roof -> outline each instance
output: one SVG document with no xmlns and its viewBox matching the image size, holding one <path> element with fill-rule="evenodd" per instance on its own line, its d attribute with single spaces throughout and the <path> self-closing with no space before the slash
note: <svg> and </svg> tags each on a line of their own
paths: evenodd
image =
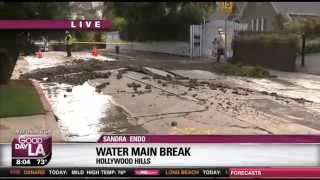
<svg viewBox="0 0 320 180">
<path fill-rule="evenodd" d="M 315 15 L 320 16 L 320 2 L 270 2 L 273 6 L 276 12 L 279 13 L 289 16 L 290 14 L 299 15 Z M 244 10 L 248 3 L 256 3 L 254 2 L 244 2 L 242 6 L 239 14 L 240 18 L 242 15 Z"/>
<path fill-rule="evenodd" d="M 315 15 L 320 15 L 320 2 L 271 2 L 273 5 L 276 11 L 276 12 L 284 14 L 292 14 Z"/>
<path fill-rule="evenodd" d="M 222 20 L 227 18 L 225 17 L 229 16 L 225 13 L 219 11 L 215 11 L 212 15 L 210 15 L 209 19 L 208 17 L 209 21 L 218 20 Z"/>
</svg>

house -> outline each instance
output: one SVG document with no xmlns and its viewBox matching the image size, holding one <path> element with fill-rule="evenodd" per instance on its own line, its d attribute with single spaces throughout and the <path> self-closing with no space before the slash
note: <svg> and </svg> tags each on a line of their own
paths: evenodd
<svg viewBox="0 0 320 180">
<path fill-rule="evenodd" d="M 226 14 L 220 11 L 216 11 L 209 17 L 207 22 L 227 19 L 230 21 L 239 22 L 244 24 L 248 24 L 248 30 L 253 31 L 276 31 L 279 29 L 278 25 L 276 21 L 279 16 L 283 19 L 285 23 L 292 20 L 297 18 L 301 18 L 320 17 L 320 2 L 234 2 L 234 12 L 230 14 Z"/>
<path fill-rule="evenodd" d="M 222 3 L 220 2 L 216 2 L 217 6 L 216 4 L 217 10 L 208 18 L 208 22 L 210 21 L 221 20 L 225 20 L 227 18 L 229 20 L 236 20 L 234 21 L 238 20 L 236 18 L 240 13 L 243 7 L 246 3 L 244 2 L 234 2 L 234 12 L 231 14 L 227 14 L 220 11 L 217 9 L 222 5 L 218 3 Z"/>
<path fill-rule="evenodd" d="M 248 23 L 248 30 L 255 31 L 277 31 L 279 28 L 279 24 L 276 19 L 281 17 L 285 21 L 282 23 L 285 23 L 296 18 L 320 17 L 320 2 L 247 2 L 243 4 L 239 13 L 235 19 L 239 20 L 242 23 Z"/>
</svg>

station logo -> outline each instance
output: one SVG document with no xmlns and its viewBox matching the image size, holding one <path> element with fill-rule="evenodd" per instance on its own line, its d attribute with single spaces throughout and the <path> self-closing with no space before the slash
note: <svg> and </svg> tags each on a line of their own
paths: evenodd
<svg viewBox="0 0 320 180">
<path fill-rule="evenodd" d="M 52 152 L 52 137 L 47 135 L 19 135 L 13 139 L 12 144 L 12 166 L 44 166 L 48 164 L 51 158 Z"/>
</svg>

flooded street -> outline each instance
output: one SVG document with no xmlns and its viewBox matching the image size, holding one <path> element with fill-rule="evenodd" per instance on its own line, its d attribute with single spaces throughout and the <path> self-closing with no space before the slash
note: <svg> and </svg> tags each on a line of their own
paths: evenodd
<svg viewBox="0 0 320 180">
<path fill-rule="evenodd" d="M 42 88 L 47 96 L 55 114 L 57 116 L 59 124 L 63 133 L 70 141 L 91 141 L 99 138 L 101 129 L 105 128 L 102 118 L 106 116 L 106 112 L 110 109 L 112 105 L 111 101 L 111 97 L 107 95 L 102 95 L 95 92 L 95 88 L 91 86 L 87 82 L 82 85 L 72 87 L 71 85 L 54 83 L 41 83 Z"/>
<path fill-rule="evenodd" d="M 108 117 L 113 118 L 114 114 L 121 114 L 124 122 L 126 121 L 126 114 L 112 104 L 112 97 L 108 95 L 98 94 L 95 88 L 86 82 L 83 85 L 73 86 L 69 84 L 53 82 L 47 83 L 43 82 L 39 82 L 40 86 L 52 107 L 52 109 L 55 115 L 62 133 L 65 137 L 67 141 L 96 141 L 100 136 L 102 132 L 107 132 L 105 130 L 114 131 L 108 122 Z M 23 58 L 27 63 L 27 67 L 25 67 L 24 71 L 29 72 L 38 69 L 53 67 L 64 64 L 73 59 L 65 59 L 63 52 L 46 52 L 44 58 L 38 58 L 34 56 L 27 56 Z M 85 61 L 94 58 L 103 61 L 113 61 L 113 59 L 102 56 L 93 57 L 90 53 L 80 52 L 75 52 L 74 58 L 80 58 Z M 42 79 L 46 80 L 47 78 Z"/>
<path fill-rule="evenodd" d="M 188 68 L 185 61 L 169 61 L 175 63 L 166 68 L 159 68 L 157 64 L 168 64 L 167 61 L 163 62 L 154 60 L 154 63 L 138 59 L 134 61 L 121 59 L 115 61 L 107 56 L 98 60 L 91 60 L 89 52 L 79 52 L 72 58 L 66 58 L 61 52 L 47 52 L 42 60 L 29 57 L 24 57 L 28 65 L 23 66 L 29 74 L 28 78 L 37 79 L 52 108 L 61 131 L 67 141 L 96 141 L 102 133 L 107 134 L 316 134 L 320 132 L 319 112 L 320 94 L 319 76 L 300 73 L 292 73 L 269 70 L 277 78 L 253 78 L 234 76 L 227 76 L 205 69 L 209 66 L 205 62 L 197 64 L 197 68 Z M 31 69 L 39 70 L 30 73 Z"/>
<path fill-rule="evenodd" d="M 102 133 L 115 134 L 124 134 L 147 133 L 141 127 L 130 124 L 126 118 L 130 115 L 120 107 L 115 104 L 111 96 L 97 93 L 95 87 L 91 86 L 87 81 L 83 85 L 73 86 L 67 84 L 51 83 L 40 83 L 40 84 L 52 107 L 62 132 L 66 138 L 67 141 L 95 141 L 100 137 Z"/>
</svg>

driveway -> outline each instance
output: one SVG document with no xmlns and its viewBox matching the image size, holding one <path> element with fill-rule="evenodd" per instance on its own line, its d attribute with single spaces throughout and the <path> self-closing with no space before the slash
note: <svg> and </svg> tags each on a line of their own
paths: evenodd
<svg viewBox="0 0 320 180">
<path fill-rule="evenodd" d="M 305 67 L 301 67 L 301 57 L 299 56 L 296 61 L 297 72 L 300 72 L 313 74 L 320 75 L 320 53 L 316 53 L 314 54 L 310 54 L 305 56 Z"/>
</svg>

